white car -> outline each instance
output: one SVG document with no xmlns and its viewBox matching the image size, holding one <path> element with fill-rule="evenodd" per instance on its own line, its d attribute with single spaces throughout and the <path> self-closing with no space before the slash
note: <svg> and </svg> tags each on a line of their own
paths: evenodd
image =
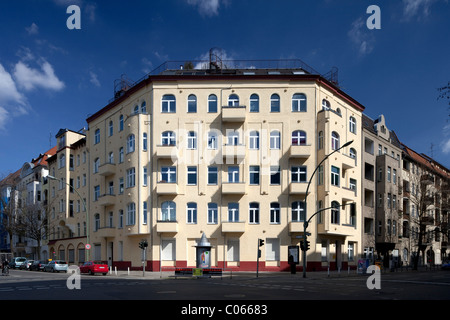
<svg viewBox="0 0 450 320">
<path fill-rule="evenodd" d="M 53 272 L 57 271 L 58 272 L 63 271 L 67 273 L 68 269 L 68 265 L 65 261 L 61 260 L 52 260 L 54 261 L 50 261 L 44 268 L 44 271 L 48 271 Z"/>
<path fill-rule="evenodd" d="M 10 265 L 15 268 L 19 268 L 28 260 L 24 257 L 18 257 L 14 258 L 11 262 Z"/>
</svg>

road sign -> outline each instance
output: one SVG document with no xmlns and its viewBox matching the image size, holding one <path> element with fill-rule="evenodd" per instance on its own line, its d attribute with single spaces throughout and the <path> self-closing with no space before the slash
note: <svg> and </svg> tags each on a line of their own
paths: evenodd
<svg viewBox="0 0 450 320">
<path fill-rule="evenodd" d="M 89 250 L 91 249 L 91 245 L 90 244 L 86 244 L 85 247 L 88 251 Z"/>
</svg>

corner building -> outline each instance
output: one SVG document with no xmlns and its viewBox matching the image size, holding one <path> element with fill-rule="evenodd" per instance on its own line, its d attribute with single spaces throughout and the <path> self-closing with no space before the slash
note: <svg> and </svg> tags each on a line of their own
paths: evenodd
<svg viewBox="0 0 450 320">
<path fill-rule="evenodd" d="M 119 268 L 142 268 L 139 242 L 144 239 L 148 241 L 146 268 L 154 271 L 196 266 L 196 245 L 204 233 L 212 245 L 211 266 L 244 271 L 257 270 L 258 239 L 264 239 L 258 270 L 265 271 L 288 270 L 288 246 L 299 246 L 303 230 L 303 222 L 320 209 L 326 209 L 312 218 L 308 226 L 310 248 L 307 252 L 307 270 L 320 270 L 355 267 L 362 248 L 361 241 L 361 129 L 362 105 L 339 89 L 337 85 L 321 76 L 301 68 L 283 69 L 217 69 L 169 69 L 167 65 L 163 70 L 117 92 L 114 101 L 88 118 L 87 144 L 90 151 L 90 214 L 92 218 L 91 241 L 98 255 L 96 259 L 106 260 Z M 334 152 L 349 141 L 353 141 L 350 145 Z M 324 158 L 333 152 L 319 167 Z"/>
</svg>

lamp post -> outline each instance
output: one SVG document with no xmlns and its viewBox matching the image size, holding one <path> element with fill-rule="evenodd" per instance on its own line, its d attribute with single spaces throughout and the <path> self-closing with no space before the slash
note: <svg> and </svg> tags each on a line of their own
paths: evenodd
<svg viewBox="0 0 450 320">
<path fill-rule="evenodd" d="M 303 227 L 304 227 L 303 236 L 304 242 L 306 247 L 307 239 L 307 228 L 312 217 L 316 215 L 319 211 L 314 214 L 307 220 L 307 208 L 308 210 L 307 202 L 307 198 L 309 189 L 312 179 L 314 175 L 325 160 L 329 158 L 331 155 L 340 150 L 348 146 L 353 143 L 353 140 L 347 142 L 343 145 L 324 157 L 324 159 L 318 164 L 310 178 L 310 179 L 307 186 L 306 193 L 304 201 L 305 201 L 305 215 Z M 306 278 L 306 250 L 303 250 L 303 258 L 302 256 L 303 264 L 303 278 Z"/>
<path fill-rule="evenodd" d="M 82 197 L 78 191 L 78 190 L 68 183 L 64 181 L 63 180 L 50 175 L 47 175 L 47 179 L 48 178 L 52 180 L 59 181 L 64 183 L 74 190 L 81 200 L 86 211 L 86 229 L 87 227 L 86 234 L 87 239 L 86 241 L 88 245 L 90 243 L 89 230 L 89 211 L 86 204 L 85 200 Z M 89 248 L 87 251 L 86 257 L 87 259 L 85 260 L 89 261 Z"/>
</svg>

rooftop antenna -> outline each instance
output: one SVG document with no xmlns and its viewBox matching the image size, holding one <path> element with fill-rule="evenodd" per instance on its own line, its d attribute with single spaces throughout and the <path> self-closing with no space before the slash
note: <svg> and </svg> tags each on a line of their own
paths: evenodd
<svg viewBox="0 0 450 320">
<path fill-rule="evenodd" d="M 132 85 L 133 84 L 131 80 L 127 78 L 127 76 L 123 74 L 122 74 L 120 79 L 115 80 L 114 85 L 114 97 L 115 99 L 118 98 L 124 94 Z"/>
<path fill-rule="evenodd" d="M 213 68 L 217 70 L 221 70 L 223 67 L 222 59 L 219 55 L 221 52 L 221 50 L 217 48 L 211 48 L 209 52 L 209 57 L 210 69 L 214 69 Z"/>
<path fill-rule="evenodd" d="M 435 144 L 431 143 L 430 148 L 430 154 L 431 158 L 434 158 L 434 153 L 433 148 L 434 150 L 434 145 Z"/>
</svg>

